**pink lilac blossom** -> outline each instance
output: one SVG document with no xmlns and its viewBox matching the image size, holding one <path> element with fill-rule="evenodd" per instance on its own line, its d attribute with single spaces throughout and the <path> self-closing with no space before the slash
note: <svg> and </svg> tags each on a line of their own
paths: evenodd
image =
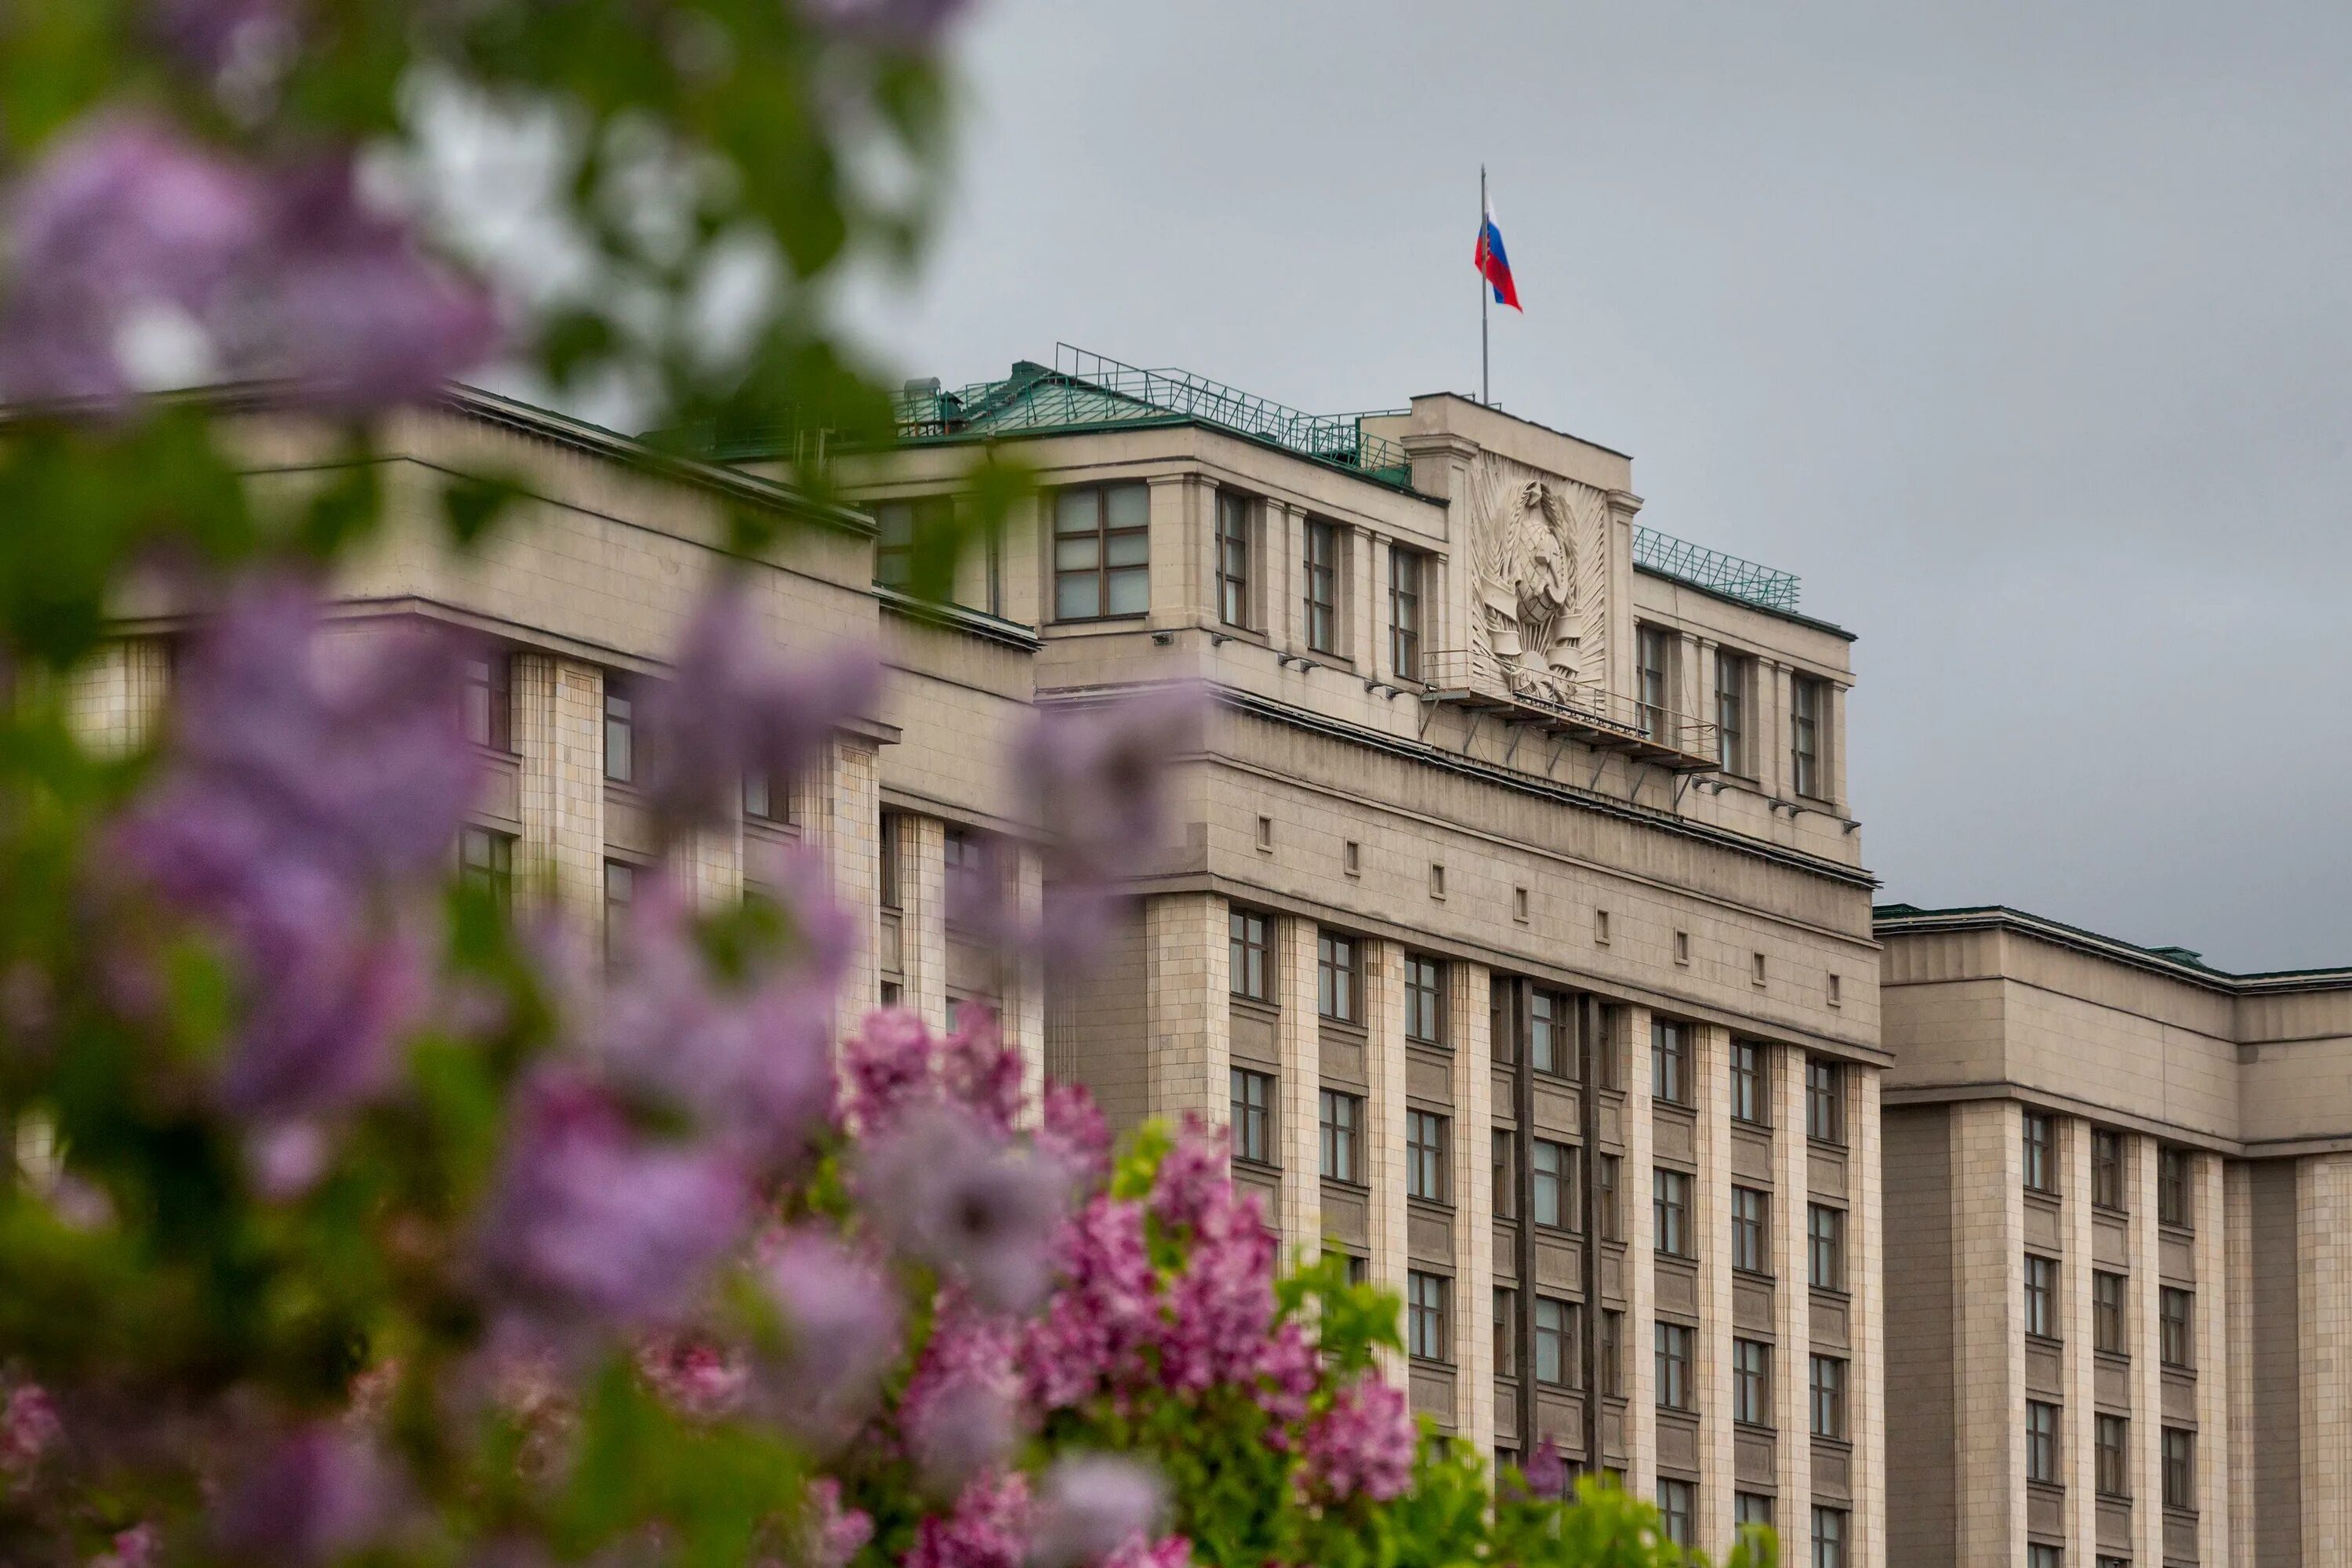
<svg viewBox="0 0 2352 1568">
<path fill-rule="evenodd" d="M 926 1490 L 935 1496 L 954 1496 L 973 1477 L 1003 1462 L 1018 1436 L 1019 1405 L 1011 1363 L 1012 1330 L 952 1299 L 941 1298 L 932 1335 L 919 1358 L 898 1403 L 898 1418 L 900 1436 Z"/>
<path fill-rule="evenodd" d="M 20 1477 L 32 1470 L 62 1436 L 62 1429 L 54 1401 L 45 1389 L 36 1384 L 21 1383 L 8 1392 L 5 1405 L 0 1407 L 0 1474 Z"/>
<path fill-rule="evenodd" d="M 633 1128 L 609 1091 L 561 1067 L 541 1068 L 520 1089 L 513 1130 L 483 1228 L 483 1245 L 492 1279 L 530 1311 L 561 1320 L 576 1316 L 640 1326 L 666 1318 L 690 1298 L 720 1256 L 743 1235 L 751 1196 L 739 1165 L 723 1152 L 709 1147 L 656 1142 Z"/>
<path fill-rule="evenodd" d="M 635 1359 L 641 1377 L 672 1407 L 691 1419 L 708 1421 L 731 1415 L 741 1406 L 751 1373 L 743 1357 L 727 1348 L 688 1334 L 659 1332 L 638 1345 Z"/>
<path fill-rule="evenodd" d="M 380 1455 L 364 1439 L 325 1425 L 304 1429 L 280 1442 L 246 1474 L 223 1502 L 214 1520 L 218 1544 L 230 1555 L 247 1561 L 303 1568 L 338 1559 L 381 1538 L 392 1523 L 399 1502 L 397 1479 Z"/>
<path fill-rule="evenodd" d="M 110 1550 L 92 1559 L 87 1568 L 152 1568 L 162 1561 L 163 1541 L 161 1531 L 152 1522 L 143 1522 L 114 1533 L 110 1543 Z"/>
<path fill-rule="evenodd" d="M 1097 1194 L 1064 1228 L 1057 1240 L 1055 1264 L 1063 1280 L 1041 1314 L 1025 1330 L 1017 1355 L 1029 1403 L 1045 1412 L 1077 1406 L 1108 1386 L 1138 1387 L 1152 1376 L 1148 1354 L 1159 1341 L 1163 1310 L 1158 1275 L 1148 1252 L 1143 1205 Z"/>
<path fill-rule="evenodd" d="M 1091 1190 L 1108 1178 L 1111 1163 L 1111 1140 L 1107 1122 L 1090 1093 L 1080 1085 L 1049 1084 L 1044 1093 L 1040 1126 L 1034 1137 L 1038 1148 L 1064 1163 L 1081 1190 Z"/>
<path fill-rule="evenodd" d="M 151 32 L 164 47 L 204 73 L 217 73 L 240 56 L 282 51 L 295 33 L 294 0 L 152 0 L 149 17 Z"/>
<path fill-rule="evenodd" d="M 851 1435 L 878 1396 L 882 1378 L 900 1354 L 900 1310 L 898 1299 L 871 1263 L 853 1254 L 830 1233 L 806 1226 L 761 1241 L 759 1277 L 782 1321 L 785 1349 L 770 1375 L 783 1420 L 811 1439 L 838 1441 Z"/>
<path fill-rule="evenodd" d="M 862 1510 L 844 1507 L 839 1482 L 831 1477 L 819 1477 L 809 1483 L 804 1496 L 802 1534 L 803 1551 L 797 1560 L 803 1568 L 844 1568 L 873 1537 L 875 1526 L 872 1517 Z"/>
<path fill-rule="evenodd" d="M 781 657 L 776 629 L 764 622 L 741 584 L 729 579 L 707 593 L 676 650 L 672 679 L 653 686 L 644 698 L 647 793 L 656 807 L 677 821 L 725 821 L 736 808 L 748 774 L 788 775 L 806 765 L 839 723 L 869 709 L 880 691 L 880 665 L 870 649 L 833 650 L 793 662 Z"/>
<path fill-rule="evenodd" d="M 902 1568 L 1023 1568 L 1026 1546 L 1030 1499 L 1027 1479 L 1017 1472 L 982 1478 L 967 1486 L 948 1515 L 925 1517 L 918 1525 L 915 1542 L 904 1560 Z"/>
<path fill-rule="evenodd" d="M 1193 1559 L 1190 1540 L 1182 1535 L 1169 1535 L 1153 1542 L 1138 1534 L 1103 1560 L 1102 1568 L 1187 1568 Z"/>
<path fill-rule="evenodd" d="M 909 1111 L 881 1135 L 867 1139 L 857 1171 L 856 1193 L 867 1218 L 898 1252 L 938 1268 L 967 1288 L 980 1304 L 992 1310 L 1025 1314 L 1042 1305 L 1053 1283 L 1052 1245 L 1069 1205 L 1070 1176 L 1060 1163 L 1011 1139 L 970 1109 L 936 1103 Z"/>
<path fill-rule="evenodd" d="M 1565 1495 L 1569 1487 L 1570 1468 L 1552 1437 L 1545 1436 L 1530 1456 L 1523 1472 L 1528 1490 L 1531 1496 L 1543 1499 L 1557 1499 Z"/>
<path fill-rule="evenodd" d="M 1153 1467 L 1131 1458 L 1097 1452 L 1064 1455 L 1050 1467 L 1038 1484 L 1028 1560 L 1029 1568 L 1072 1568 L 1102 1563 L 1127 1547 L 1141 1548 L 1159 1527 L 1169 1504 L 1165 1485 Z"/>
<path fill-rule="evenodd" d="M 1383 1382 L 1376 1372 L 1367 1371 L 1335 1394 L 1331 1406 L 1309 1424 L 1303 1445 L 1301 1483 L 1307 1495 L 1320 1501 L 1339 1502 L 1360 1496 L 1380 1503 L 1400 1496 L 1409 1483 L 1417 1435 L 1403 1392 Z"/>
</svg>

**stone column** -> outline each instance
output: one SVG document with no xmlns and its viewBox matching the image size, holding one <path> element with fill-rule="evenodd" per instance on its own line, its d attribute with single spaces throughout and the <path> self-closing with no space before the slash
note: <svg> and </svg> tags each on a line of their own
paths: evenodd
<svg viewBox="0 0 2352 1568">
<path fill-rule="evenodd" d="M 2245 1163 L 2229 1163 L 2224 1173 L 2226 1298 L 2224 1331 L 2233 1323 L 2243 1336 L 2242 1353 L 2233 1351 L 2228 1366 L 2226 1418 L 2227 1445 L 2217 1457 L 2225 1459 L 2229 1510 L 2229 1562 L 2251 1567 L 2254 1561 L 2254 1431 L 2256 1414 L 2253 1382 L 2252 1334 L 2254 1326 L 2252 1240 L 2252 1166 Z"/>
<path fill-rule="evenodd" d="M 1391 941 L 1365 942 L 1368 1098 L 1369 1279 L 1372 1283 L 1402 1298 L 1407 1275 L 1407 1203 L 1403 1165 L 1407 1082 L 1402 947 Z M 1401 1352 L 1383 1350 L 1378 1352 L 1383 1373 L 1399 1387 L 1407 1387 L 1408 1360 Z M 1475 1136 L 1465 1125 L 1457 1131 L 1457 1144 Z"/>
<path fill-rule="evenodd" d="M 1297 560 L 1302 545 L 1296 509 L 1269 499 L 1264 506 L 1263 551 L 1259 564 L 1264 584 L 1263 616 L 1265 631 L 1276 649 L 1293 649 L 1300 639 L 1296 630 L 1298 615 Z"/>
<path fill-rule="evenodd" d="M 1345 627 L 1339 652 L 1353 659 L 1359 670 L 1370 679 L 1387 661 L 1385 568 L 1376 534 L 1366 529 L 1348 529 L 1341 602 L 1339 610 Z"/>
<path fill-rule="evenodd" d="M 1853 1450 L 1852 1568 L 1889 1568 L 1886 1446 L 1891 1382 L 1885 1355 L 1887 1285 L 1885 1265 L 1883 1151 L 1880 1094 L 1884 1076 L 1874 1068 L 1851 1065 L 1847 1069 L 1852 1160 L 1847 1262 L 1853 1314 L 1849 1396 Z M 2011 1184 L 2016 1224 L 2022 1229 L 2022 1187 Z M 2018 1270 L 2017 1291 L 2021 1291 L 2021 1255 L 2011 1249 L 2011 1266 Z M 2020 1341 L 2015 1365 L 2020 1392 L 2022 1385 L 2022 1352 Z M 2010 1146 L 2019 1158 L 2021 1179 L 2021 1153 L 2013 1136 Z"/>
<path fill-rule="evenodd" d="M 1809 1165 L 1805 1108 L 1806 1054 L 1800 1049 L 1772 1048 L 1774 1194 L 1772 1266 L 1776 1276 L 1772 1395 L 1778 1498 L 1774 1516 L 1784 1542 L 1783 1560 L 1799 1563 L 1809 1528 L 1811 1485 L 1809 1396 L 1811 1297 L 1809 1272 Z"/>
<path fill-rule="evenodd" d="M 532 903 L 552 907 L 593 934 L 601 932 L 604 894 L 604 792 L 603 771 L 604 670 L 589 663 L 541 654 L 517 653 L 512 661 L 513 741 L 520 761 L 519 816 L 522 828 L 518 858 L 530 873 L 519 879 Z"/>
<path fill-rule="evenodd" d="M 2300 1429 L 2303 1489 L 2301 1520 L 2303 1561 L 2310 1564 L 2352 1562 L 2352 1155 L 2330 1153 L 2303 1157 L 2297 1163 L 2297 1248 L 2305 1262 L 2298 1272 L 2298 1311 L 2304 1375 Z"/>
<path fill-rule="evenodd" d="M 2163 1520 L 2161 1450 L 2163 1393 L 2159 1349 L 2159 1246 L 2157 1218 L 2158 1142 L 2150 1137 L 2134 1135 L 2128 1138 L 2130 1273 L 2126 1288 L 2133 1415 L 2130 1432 L 2133 1507 L 2133 1560 L 2135 1563 L 2162 1563 Z"/>
<path fill-rule="evenodd" d="M 946 917 L 945 824 L 940 819 L 900 811 L 893 816 L 899 836 L 898 848 L 900 891 L 901 963 L 903 978 L 902 1004 L 917 1013 L 935 1031 L 945 1027 L 948 966 Z"/>
<path fill-rule="evenodd" d="M 1198 525 L 1198 503 L 1209 487 L 1192 475 L 1158 475 L 1149 479 L 1150 625 L 1156 626 L 1188 624 L 1205 599 L 1200 586 L 1209 542 Z"/>
<path fill-rule="evenodd" d="M 1483 964 L 1457 962 L 1446 964 L 1447 1037 L 1453 1049 L 1452 1121 L 1455 1268 L 1453 1305 L 1456 1350 L 1456 1424 L 1460 1437 L 1481 1456 L 1491 1456 L 1495 1444 L 1495 1373 L 1491 1313 L 1495 1286 L 1492 1168 L 1486 1136 L 1493 1124 L 1493 1076 L 1488 1000 L 1489 970 Z"/>
<path fill-rule="evenodd" d="M 2023 1286 L 2023 1216 L 2021 1123 L 2017 1102 L 1999 1100 L 1959 1104 L 1953 1109 L 1956 1279 L 1961 1283 L 1955 1303 L 1958 1524 L 1955 1562 L 1973 1565 L 2022 1562 L 2026 1520 L 2023 1462 L 2024 1390 L 2021 1310 Z M 1864 1300 L 1859 1287 L 1884 1261 L 1877 1254 L 1861 1261 L 1853 1314 L 1857 1339 L 1879 1315 L 1880 1301 Z M 1878 1152 L 1857 1140 L 1853 1152 L 1857 1174 L 1874 1172 Z M 1877 1219 L 1876 1204 L 1856 1215 Z"/>
<path fill-rule="evenodd" d="M 1615 1010 L 1620 1023 L 1617 1043 L 1624 1070 L 1624 1153 L 1620 1183 L 1622 1229 L 1625 1236 L 1624 1286 L 1626 1300 L 1620 1367 L 1626 1398 L 1626 1487 L 1633 1496 L 1648 1501 L 1656 1496 L 1657 1435 L 1654 1363 L 1655 1263 L 1653 1081 L 1650 1051 L 1652 1016 L 1647 1008 L 1628 1005 Z"/>
<path fill-rule="evenodd" d="M 1699 1424 L 1700 1485 L 1694 1523 L 1696 1546 L 1710 1551 L 1731 1537 L 1735 1465 L 1729 1373 L 1733 1348 L 1729 1202 L 1731 1139 L 1728 1089 L 1729 1030 L 1713 1024 L 1685 1026 L 1696 1128 L 1696 1177 L 1690 1221 L 1696 1245 L 1699 1326 L 1696 1343 L 1695 1388 Z"/>
<path fill-rule="evenodd" d="M 2232 1499 L 2229 1411 L 2232 1365 L 2240 1359 L 2229 1332 L 2226 1247 L 2229 1233 L 2223 1161 L 2217 1152 L 2196 1155 L 2192 1195 L 2197 1297 L 2193 1324 L 2199 1436 L 2199 1568 L 2227 1568 L 2232 1559 L 2230 1513 Z"/>
<path fill-rule="evenodd" d="M 1023 1089 L 1027 1104 L 1038 1107 L 1045 1085 L 1045 980 L 1043 960 L 1033 951 L 1013 949 L 1001 954 L 999 961 L 1003 973 L 1002 1028 L 1005 1041 L 1018 1052 L 1023 1065 Z M 1035 929 L 1043 907 L 1043 867 L 1035 848 L 1024 846 L 1015 853 L 1013 895 L 1015 911 L 1023 929 Z"/>
<path fill-rule="evenodd" d="M 690 888 L 697 909 L 707 911 L 722 910 L 741 900 L 744 883 L 744 837 L 740 817 L 724 825 L 697 828 L 683 853 L 688 863 L 679 869 L 687 887 Z"/>
<path fill-rule="evenodd" d="M 1770 797 L 1783 799 L 1793 797 L 1793 786 L 1790 780 L 1790 672 L 1786 666 L 1759 656 L 1755 664 L 1758 711 L 1755 721 L 1755 773 L 1759 786 Z"/>
<path fill-rule="evenodd" d="M 1214 1127 L 1226 1124 L 1230 1115 L 1230 960 L 1227 907 L 1224 899 L 1212 894 L 1159 894 L 1146 900 L 1144 917 L 1148 1009 L 1145 1115 L 1176 1123 L 1189 1111 Z M 1295 1120 L 1286 1083 L 1278 1090 L 1277 1114 L 1286 1124 Z"/>
<path fill-rule="evenodd" d="M 1318 972 L 1318 925 L 1310 920 L 1290 915 L 1275 918 L 1273 960 L 1278 990 L 1276 1045 L 1280 1071 L 1277 1101 L 1282 1175 L 1278 1222 L 1286 1260 L 1309 1260 L 1319 1254 L 1324 1227 L 1320 1163 L 1318 1100 L 1321 1082 Z M 1370 1129 L 1359 1130 L 1370 1155 Z"/>
<path fill-rule="evenodd" d="M 863 950 L 842 987 L 835 1006 L 838 1027 L 845 1034 L 878 1004 L 875 956 L 879 942 L 880 776 L 878 747 L 869 742 L 836 733 L 803 789 L 802 813 L 806 842 L 820 857 L 836 898 L 854 914 Z"/>
<path fill-rule="evenodd" d="M 2069 1562 L 2094 1562 L 2096 1540 L 2095 1397 L 2092 1297 L 2094 1243 L 2091 1204 L 2091 1125 L 2080 1118 L 2067 1117 L 2059 1125 L 2060 1232 L 2064 1249 L 2061 1273 L 2061 1336 L 2063 1342 L 2063 1399 L 2061 1464 L 2064 1488 L 2064 1550 Z"/>
</svg>

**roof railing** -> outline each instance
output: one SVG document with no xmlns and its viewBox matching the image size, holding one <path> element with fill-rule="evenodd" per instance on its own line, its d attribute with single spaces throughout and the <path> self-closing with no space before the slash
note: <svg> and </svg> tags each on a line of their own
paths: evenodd
<svg viewBox="0 0 2352 1568">
<path fill-rule="evenodd" d="M 1693 543 L 1638 524 L 1634 529 L 1633 562 L 1639 567 L 1769 609 L 1793 613 L 1798 604 L 1801 583 L 1797 575 Z"/>
</svg>

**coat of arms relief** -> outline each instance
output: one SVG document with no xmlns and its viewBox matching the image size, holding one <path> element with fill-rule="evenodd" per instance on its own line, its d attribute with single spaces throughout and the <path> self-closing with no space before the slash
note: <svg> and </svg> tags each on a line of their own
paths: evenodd
<svg viewBox="0 0 2352 1568">
<path fill-rule="evenodd" d="M 1473 677 L 1540 701 L 1572 705 L 1583 689 L 1601 686 L 1606 655 L 1606 533 L 1609 513 L 1603 492 L 1489 454 L 1472 469 L 1468 500 L 1475 574 L 1469 631 Z"/>
</svg>

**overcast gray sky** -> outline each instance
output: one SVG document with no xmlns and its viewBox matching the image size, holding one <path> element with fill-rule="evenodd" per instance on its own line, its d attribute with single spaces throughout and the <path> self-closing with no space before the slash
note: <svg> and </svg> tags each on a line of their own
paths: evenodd
<svg viewBox="0 0 2352 1568">
<path fill-rule="evenodd" d="M 977 380 L 1067 341 L 1135 363 L 1180 365 L 1318 412 L 1397 405 L 1415 393 L 1476 386 L 1475 178 L 1485 161 L 1527 312 L 1495 324 L 1495 396 L 1509 409 L 1632 453 L 1648 523 L 1801 574 L 1804 609 L 1860 633 L 1849 763 L 1867 859 L 1893 898 L 1924 904 L 2006 902 L 2140 942 L 2186 944 L 2231 969 L 2352 963 L 2345 779 L 2352 763 L 2347 432 L 2352 426 L 2352 7 L 2338 4 L 1557 5 L 991 0 L 961 39 L 971 98 L 958 201 L 916 297 L 868 314 L 905 373 Z"/>
</svg>

